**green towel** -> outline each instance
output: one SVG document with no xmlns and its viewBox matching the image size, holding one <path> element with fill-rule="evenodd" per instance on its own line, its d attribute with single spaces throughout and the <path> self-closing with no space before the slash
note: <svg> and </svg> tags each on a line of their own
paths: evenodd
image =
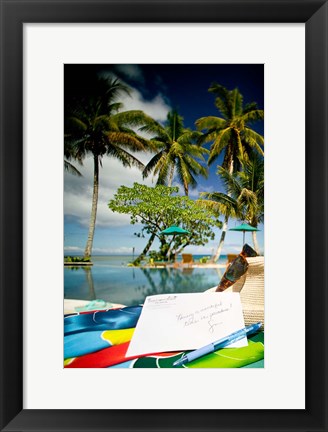
<svg viewBox="0 0 328 432">
<path fill-rule="evenodd" d="M 251 367 L 264 368 L 263 358 L 264 360 L 264 335 L 262 331 L 248 339 L 248 346 L 239 348 L 225 348 L 209 354 L 180 367 L 181 368 L 232 368 Z M 174 361 L 181 357 L 181 354 L 173 356 L 165 357 L 159 357 L 155 355 L 139 358 L 135 361 L 133 361 L 133 368 L 172 368 Z"/>
<path fill-rule="evenodd" d="M 264 332 L 260 332 L 248 338 L 248 346 L 239 348 L 224 348 L 193 361 L 187 366 L 190 368 L 238 368 L 247 366 L 263 360 L 264 358 Z M 258 366 L 263 368 L 263 364 Z"/>
<path fill-rule="evenodd" d="M 261 342 L 257 342 L 249 341 L 248 346 L 239 348 L 227 348 L 221 349 L 213 353 L 207 355 L 192 362 L 187 366 L 190 368 L 239 368 L 245 366 L 263 359 L 264 355 L 264 346 Z"/>
</svg>

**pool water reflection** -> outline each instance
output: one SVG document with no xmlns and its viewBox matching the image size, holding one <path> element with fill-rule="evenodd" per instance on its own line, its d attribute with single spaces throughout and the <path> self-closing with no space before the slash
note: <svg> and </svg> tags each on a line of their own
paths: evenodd
<svg viewBox="0 0 328 432">
<path fill-rule="evenodd" d="M 139 268 L 127 267 L 126 263 L 130 261 L 132 257 L 93 257 L 94 266 L 90 267 L 64 267 L 64 298 L 90 300 L 98 298 L 111 302 L 124 304 L 128 306 L 143 303 L 146 296 L 164 293 L 171 293 L 178 292 L 182 293 L 195 292 L 202 292 L 218 284 L 223 274 L 224 269 L 188 268 L 183 269 L 151 268 Z"/>
</svg>

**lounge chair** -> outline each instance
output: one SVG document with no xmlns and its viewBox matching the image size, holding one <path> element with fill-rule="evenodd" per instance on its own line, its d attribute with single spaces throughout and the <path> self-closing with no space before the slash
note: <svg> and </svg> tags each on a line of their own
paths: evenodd
<svg viewBox="0 0 328 432">
<path fill-rule="evenodd" d="M 193 256 L 192 254 L 182 254 L 182 264 L 192 265 L 193 262 L 194 264 Z"/>
</svg>

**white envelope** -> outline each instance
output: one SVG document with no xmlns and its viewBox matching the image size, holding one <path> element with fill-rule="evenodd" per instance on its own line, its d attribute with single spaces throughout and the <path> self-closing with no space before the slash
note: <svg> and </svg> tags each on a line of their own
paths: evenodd
<svg viewBox="0 0 328 432">
<path fill-rule="evenodd" d="M 245 327 L 239 293 L 225 293 L 208 292 L 202 293 L 165 294 L 146 297 L 144 305 L 133 336 L 126 354 L 127 357 L 161 352 L 191 350 L 199 348 L 229 335 Z M 233 347 L 248 346 L 246 337 L 228 346 Z"/>
</svg>

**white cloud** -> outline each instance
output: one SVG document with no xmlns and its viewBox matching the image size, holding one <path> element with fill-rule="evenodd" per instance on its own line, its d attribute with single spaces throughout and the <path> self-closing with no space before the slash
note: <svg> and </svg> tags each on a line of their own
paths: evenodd
<svg viewBox="0 0 328 432">
<path fill-rule="evenodd" d="M 81 248 L 76 246 L 65 246 L 64 249 L 65 252 L 71 252 L 75 253 L 76 252 L 80 252 L 78 253 L 85 251 Z"/>
<path fill-rule="evenodd" d="M 204 186 L 198 186 L 198 184 L 195 188 L 191 188 L 189 185 L 189 197 L 198 199 L 201 192 L 213 192 L 214 190 L 213 186 L 210 185 L 206 187 Z M 173 187 L 178 187 L 179 189 L 179 193 L 184 194 L 184 190 L 183 186 L 178 180 L 176 177 L 176 174 L 174 174 L 174 180 L 172 184 Z"/>
<path fill-rule="evenodd" d="M 127 247 L 121 246 L 123 247 L 105 248 L 93 248 L 93 254 L 105 255 L 120 254 L 124 255 L 129 254 L 130 256 L 131 252 L 131 247 Z"/>
<path fill-rule="evenodd" d="M 139 81 L 143 82 L 144 81 L 144 77 L 141 69 L 138 65 L 132 64 L 121 64 L 115 66 L 115 70 L 120 73 L 124 75 L 124 76 L 135 80 L 135 81 Z"/>
<path fill-rule="evenodd" d="M 192 198 L 197 198 L 201 197 L 199 196 L 201 192 L 212 192 L 214 191 L 214 187 L 211 185 L 207 186 L 209 187 L 201 186 L 202 187 L 196 186 L 196 188 L 189 188 L 189 196 Z"/>
<path fill-rule="evenodd" d="M 142 110 L 148 115 L 160 122 L 164 122 L 167 117 L 167 113 L 172 109 L 165 99 L 161 93 L 159 93 L 151 99 L 145 99 L 141 92 L 135 88 L 125 82 L 120 78 L 112 71 L 105 71 L 101 73 L 101 77 L 108 78 L 117 78 L 123 83 L 127 85 L 130 89 L 130 95 L 123 93 L 120 96 L 119 101 L 123 103 L 123 107 L 121 111 L 138 110 Z M 128 72 L 137 74 L 137 70 L 130 68 Z M 136 65 L 121 65 L 122 67 L 134 66 Z"/>
<path fill-rule="evenodd" d="M 120 226 L 129 225 L 130 217 L 126 215 L 115 213 L 109 210 L 108 203 L 120 185 L 133 186 L 133 182 L 143 183 L 149 186 L 154 186 L 156 180 L 151 175 L 144 181 L 140 170 L 134 167 L 130 168 L 124 168 L 116 159 L 105 157 L 103 159 L 103 166 L 100 170 L 100 180 L 99 195 L 97 213 L 97 226 Z M 84 177 L 77 177 L 65 172 L 64 185 L 64 210 L 65 214 L 73 217 L 82 225 L 87 227 L 89 224 L 91 209 L 93 181 L 93 161 L 92 157 L 87 157 L 82 167 L 76 165 Z M 120 99 L 124 106 L 124 110 L 141 110 L 158 121 L 164 121 L 170 108 L 170 107 L 165 101 L 162 95 L 159 94 L 151 100 L 146 100 L 138 90 L 132 88 L 131 97 L 124 94 Z M 130 76 L 139 77 L 141 72 L 137 66 L 133 65 L 121 65 L 120 73 L 124 71 L 126 75 L 130 74 Z M 143 163 L 147 164 L 153 155 L 146 152 L 133 154 Z M 102 76 L 108 76 L 115 77 L 114 73 L 103 72 Z"/>
<path fill-rule="evenodd" d="M 165 121 L 167 117 L 167 113 L 169 112 L 171 108 L 164 99 L 162 95 L 158 94 L 151 100 L 146 100 L 138 90 L 132 89 L 130 96 L 125 94 L 119 99 L 123 104 L 124 111 L 133 110 L 141 110 L 153 118 L 158 121 Z"/>
<path fill-rule="evenodd" d="M 154 186 L 151 176 L 143 181 L 140 169 L 134 167 L 130 168 L 123 167 L 118 161 L 112 158 L 105 157 L 103 160 L 103 166 L 100 170 L 99 176 L 100 180 L 99 195 L 97 213 L 97 226 L 123 226 L 131 224 L 129 215 L 114 213 L 108 208 L 108 201 L 113 198 L 119 186 L 123 184 L 128 187 L 132 187 L 134 182 L 142 183 L 150 186 Z M 92 201 L 93 183 L 93 158 L 89 157 L 85 159 L 83 167 L 79 168 L 84 177 L 77 177 L 65 172 L 65 178 L 64 187 L 65 191 L 64 196 L 64 209 L 65 215 L 74 217 L 77 222 L 86 227 L 89 225 Z M 152 156 L 149 154 L 141 154 L 136 156 L 146 164 Z"/>
</svg>

